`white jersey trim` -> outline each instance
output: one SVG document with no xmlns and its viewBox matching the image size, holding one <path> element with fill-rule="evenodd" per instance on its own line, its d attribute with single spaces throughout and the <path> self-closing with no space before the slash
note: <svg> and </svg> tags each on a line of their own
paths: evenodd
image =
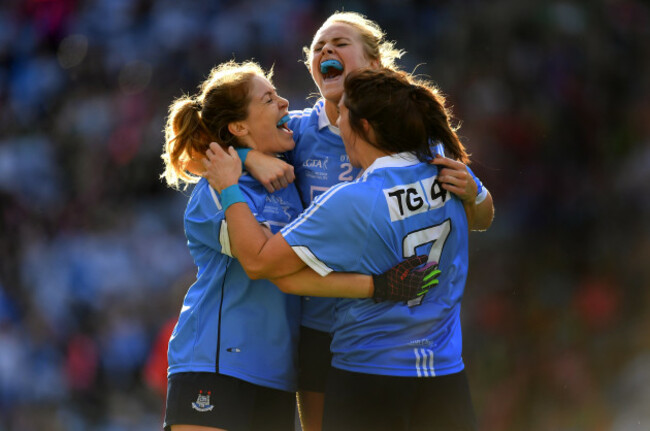
<svg viewBox="0 0 650 431">
<path fill-rule="evenodd" d="M 215 190 L 210 186 L 208 186 L 209 189 L 214 202 L 217 207 L 217 209 L 221 211 L 222 209 L 220 202 Z"/>
<path fill-rule="evenodd" d="M 422 162 L 411 152 L 403 152 L 401 153 L 397 153 L 390 155 L 377 158 L 364 172 L 363 177 L 365 177 L 377 169 L 383 168 L 402 167 L 413 166 Z"/>
<path fill-rule="evenodd" d="M 476 199 L 475 200 L 475 204 L 477 205 L 483 202 L 486 198 L 488 194 L 488 191 L 486 187 L 484 185 L 481 192 L 481 193 L 477 195 Z"/>
<path fill-rule="evenodd" d="M 416 358 L 415 362 L 417 375 L 419 377 L 433 377 L 436 375 L 434 369 L 434 351 L 430 349 L 414 348 L 413 350 Z"/>
<path fill-rule="evenodd" d="M 293 250 L 303 262 L 320 275 L 325 276 L 334 270 L 329 267 L 315 256 L 307 247 L 303 246 L 293 246 L 292 248 Z"/>
<path fill-rule="evenodd" d="M 317 201 L 312 202 L 311 206 L 307 208 L 304 212 L 291 222 L 286 229 L 282 233 L 284 237 L 304 222 L 316 211 L 318 210 L 323 203 L 330 199 L 333 194 L 339 190 L 354 183 L 350 182 L 348 183 L 340 183 L 330 188 L 326 192 L 319 196 Z"/>
<path fill-rule="evenodd" d="M 340 132 L 339 128 L 331 124 L 327 115 L 325 107 L 324 102 L 318 114 L 318 130 L 328 127 L 331 132 L 340 137 Z"/>
<path fill-rule="evenodd" d="M 232 254 L 231 250 L 228 230 L 227 225 L 227 220 L 222 220 L 220 227 L 219 239 L 222 249 L 222 253 L 230 257 L 234 257 Z"/>
</svg>

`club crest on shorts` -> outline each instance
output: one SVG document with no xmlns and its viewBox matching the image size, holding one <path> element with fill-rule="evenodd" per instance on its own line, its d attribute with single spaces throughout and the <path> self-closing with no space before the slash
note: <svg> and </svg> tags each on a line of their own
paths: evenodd
<svg viewBox="0 0 650 431">
<path fill-rule="evenodd" d="M 192 408 L 200 412 L 205 412 L 210 411 L 215 407 L 210 404 L 210 396 L 211 392 L 209 391 L 205 394 L 202 393 L 204 392 L 200 390 L 196 401 L 192 403 Z"/>
</svg>

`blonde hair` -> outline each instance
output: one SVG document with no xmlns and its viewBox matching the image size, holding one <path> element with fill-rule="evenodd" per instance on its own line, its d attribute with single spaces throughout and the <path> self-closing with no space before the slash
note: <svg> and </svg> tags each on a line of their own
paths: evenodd
<svg viewBox="0 0 650 431">
<path fill-rule="evenodd" d="M 250 61 L 239 63 L 231 60 L 212 69 L 208 77 L 199 87 L 199 92 L 194 95 L 184 95 L 174 100 L 170 106 L 165 128 L 165 141 L 161 157 L 166 168 L 161 176 L 171 188 L 186 189 L 189 184 L 196 183 L 200 178 L 188 171 L 186 166 L 195 154 L 205 154 L 211 142 L 216 142 L 224 148 L 228 146 L 240 147 L 241 145 L 228 129 L 229 123 L 246 120 L 248 114 L 250 83 L 255 75 L 271 80 L 273 71 L 265 72 L 257 63 Z"/>
<path fill-rule="evenodd" d="M 387 68 L 393 70 L 399 70 L 396 60 L 402 57 L 405 51 L 395 48 L 395 42 L 386 40 L 386 34 L 377 23 L 356 12 L 339 12 L 337 11 L 328 17 L 326 21 L 322 24 L 318 31 L 329 25 L 336 23 L 342 23 L 354 27 L 358 32 L 361 38 L 366 56 L 371 60 L 378 60 L 381 67 Z M 311 73 L 311 60 L 313 53 L 312 49 L 313 41 L 310 47 L 303 47 L 303 52 L 305 56 L 305 64 Z"/>
</svg>

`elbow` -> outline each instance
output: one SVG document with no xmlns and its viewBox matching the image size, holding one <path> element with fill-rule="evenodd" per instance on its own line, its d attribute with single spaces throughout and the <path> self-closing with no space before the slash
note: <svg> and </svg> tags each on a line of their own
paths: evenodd
<svg viewBox="0 0 650 431">
<path fill-rule="evenodd" d="M 251 271 L 246 271 L 247 276 L 252 280 L 257 280 L 265 278 L 263 277 L 258 273 L 250 272 Z"/>
<path fill-rule="evenodd" d="M 242 266 L 248 277 L 252 280 L 266 279 L 269 278 L 267 269 L 258 262 L 260 261 L 248 262 L 242 262 L 240 259 Z"/>
<path fill-rule="evenodd" d="M 263 273 L 261 271 L 254 269 L 244 267 L 245 271 L 247 275 L 251 280 L 255 280 L 264 279 Z"/>
</svg>

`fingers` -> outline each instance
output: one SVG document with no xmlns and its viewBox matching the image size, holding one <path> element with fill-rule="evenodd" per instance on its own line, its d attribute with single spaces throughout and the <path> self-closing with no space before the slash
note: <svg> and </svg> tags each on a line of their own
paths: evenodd
<svg viewBox="0 0 650 431">
<path fill-rule="evenodd" d="M 233 146 L 229 146 L 228 148 L 228 152 L 230 156 L 237 160 L 239 160 L 239 157 L 237 152 Z"/>
<path fill-rule="evenodd" d="M 293 166 L 287 163 L 278 160 L 272 169 L 266 169 L 268 170 L 257 172 L 260 174 L 258 179 L 264 186 L 269 193 L 288 187 L 287 186 L 295 181 L 295 175 Z"/>
<path fill-rule="evenodd" d="M 441 273 L 441 272 L 436 266 L 436 268 L 425 274 L 423 278 L 423 283 L 422 287 L 428 287 L 436 285 L 440 282 L 438 278 Z"/>
<path fill-rule="evenodd" d="M 287 180 L 288 183 L 293 183 L 295 180 L 295 175 L 293 166 L 289 165 L 289 168 L 285 176 Z"/>
<path fill-rule="evenodd" d="M 477 187 L 465 165 L 459 162 L 453 162 L 457 165 L 443 168 L 439 170 L 438 181 L 443 189 L 455 194 L 463 201 L 468 201 L 475 198 Z"/>
<path fill-rule="evenodd" d="M 461 186 L 467 184 L 470 177 L 469 173 L 465 170 L 457 170 L 445 168 L 439 171 L 438 180 L 441 183 L 446 183 Z"/>
<path fill-rule="evenodd" d="M 421 255 L 417 256 L 413 256 L 407 259 L 400 264 L 409 269 L 414 268 L 423 264 L 427 262 L 428 256 L 426 255 Z"/>
<path fill-rule="evenodd" d="M 273 183 L 271 182 L 267 182 L 269 183 L 262 183 L 267 191 L 270 193 L 273 193 L 276 189 Z"/>
<path fill-rule="evenodd" d="M 441 156 L 440 154 L 436 154 L 434 158 L 432 159 L 430 163 L 436 165 L 441 166 L 445 166 L 454 169 L 461 169 L 466 166 L 462 163 L 446 157 Z"/>
<path fill-rule="evenodd" d="M 219 154 L 223 153 L 223 150 L 220 145 L 215 142 L 211 142 L 207 151 L 206 152 L 206 157 L 211 160 L 216 157 L 217 154 Z"/>
<path fill-rule="evenodd" d="M 271 181 L 270 185 L 275 189 L 273 190 L 279 190 L 282 188 L 281 183 L 278 179 Z"/>
</svg>

